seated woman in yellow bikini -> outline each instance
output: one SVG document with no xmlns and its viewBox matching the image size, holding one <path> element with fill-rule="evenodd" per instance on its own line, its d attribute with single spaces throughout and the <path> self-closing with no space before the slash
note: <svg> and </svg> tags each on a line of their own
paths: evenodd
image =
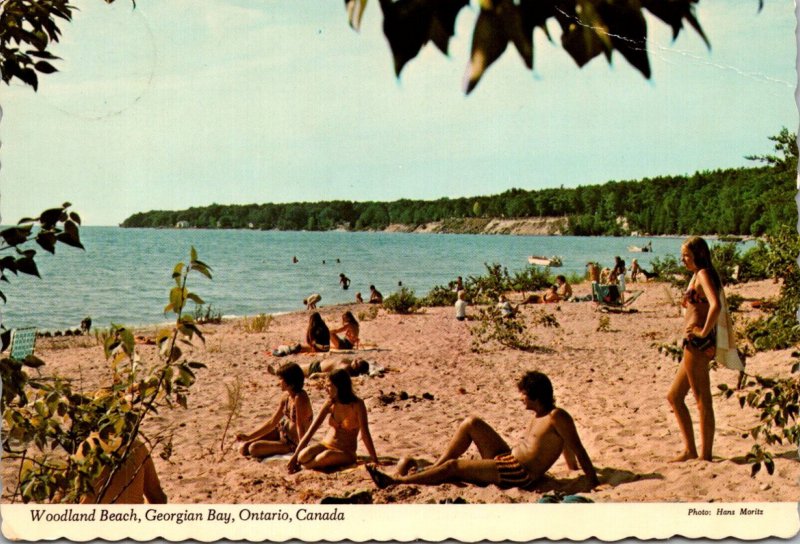
<svg viewBox="0 0 800 544">
<path fill-rule="evenodd" d="M 357 439 L 359 434 L 373 462 L 378 464 L 378 459 L 369 429 L 367 413 L 364 401 L 354 394 L 350 375 L 344 369 L 338 369 L 329 374 L 327 388 L 329 397 L 305 434 L 301 439 L 288 465 L 289 472 L 297 472 L 301 467 L 309 469 L 331 468 L 349 465 L 356 462 Z M 321 442 L 307 447 L 307 446 L 327 415 L 330 428 L 326 436 Z"/>
</svg>

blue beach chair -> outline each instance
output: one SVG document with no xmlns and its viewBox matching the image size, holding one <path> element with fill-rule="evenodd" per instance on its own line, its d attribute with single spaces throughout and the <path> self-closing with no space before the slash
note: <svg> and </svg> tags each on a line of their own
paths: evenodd
<svg viewBox="0 0 800 544">
<path fill-rule="evenodd" d="M 9 358 L 16 360 L 23 360 L 33 354 L 36 340 L 36 327 L 26 327 L 13 330 L 9 353 Z"/>
<path fill-rule="evenodd" d="M 630 294 L 624 302 L 621 299 L 620 292 L 617 285 L 609 285 L 592 283 L 592 300 L 598 305 L 598 309 L 605 312 L 630 313 L 637 311 L 628 307 L 645 291 L 635 291 Z"/>
</svg>

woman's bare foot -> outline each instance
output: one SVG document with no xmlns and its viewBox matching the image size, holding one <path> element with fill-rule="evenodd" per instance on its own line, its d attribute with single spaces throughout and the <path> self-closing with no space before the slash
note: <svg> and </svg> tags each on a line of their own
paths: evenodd
<svg viewBox="0 0 800 544">
<path fill-rule="evenodd" d="M 697 452 L 694 453 L 686 451 L 682 453 L 682 454 L 675 458 L 670 461 L 671 462 L 684 462 L 693 459 L 697 459 L 698 457 Z"/>
<path fill-rule="evenodd" d="M 240 445 L 239 449 L 239 453 L 244 456 L 249 457 L 250 453 L 249 448 L 250 444 L 249 442 L 245 442 Z"/>
<path fill-rule="evenodd" d="M 384 489 L 387 487 L 396 483 L 394 479 L 390 476 L 382 472 L 378 469 L 376 465 L 370 463 L 365 465 L 365 468 L 375 484 L 379 489 Z"/>
</svg>

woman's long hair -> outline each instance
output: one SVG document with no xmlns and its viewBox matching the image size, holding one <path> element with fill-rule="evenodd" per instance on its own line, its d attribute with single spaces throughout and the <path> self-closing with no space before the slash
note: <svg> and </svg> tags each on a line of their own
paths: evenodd
<svg viewBox="0 0 800 544">
<path fill-rule="evenodd" d="M 699 270 L 705 269 L 708 273 L 718 293 L 722 290 L 722 283 L 718 273 L 714 267 L 712 262 L 710 249 L 706 241 L 702 237 L 694 236 L 686 240 L 683 245 L 690 251 L 693 257 L 695 265 Z"/>
<path fill-rule="evenodd" d="M 358 400 L 358 398 L 353 391 L 352 386 L 352 382 L 349 373 L 343 369 L 337 369 L 329 374 L 329 378 L 331 382 L 336 388 L 336 401 L 342 404 L 350 404 Z"/>
<path fill-rule="evenodd" d="M 330 333 L 328 328 L 321 316 L 319 312 L 314 312 L 309 316 L 308 330 L 308 334 L 313 341 L 327 346 L 330 342 Z"/>
</svg>

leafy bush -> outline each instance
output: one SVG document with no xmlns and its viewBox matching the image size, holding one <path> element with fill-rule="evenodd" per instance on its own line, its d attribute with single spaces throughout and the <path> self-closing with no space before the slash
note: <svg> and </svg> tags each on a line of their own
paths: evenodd
<svg viewBox="0 0 800 544">
<path fill-rule="evenodd" d="M 600 315 L 596 329 L 597 332 L 611 332 L 611 323 L 609 315 Z"/>
<path fill-rule="evenodd" d="M 420 306 L 420 301 L 417 299 L 413 290 L 402 286 L 401 289 L 385 298 L 383 302 L 383 306 L 388 312 L 399 314 L 410 314 L 417 310 Z"/>
<path fill-rule="evenodd" d="M 788 227 L 784 227 L 775 234 L 767 237 L 767 249 L 768 261 L 765 267 L 770 276 L 783 281 L 777 306 L 771 315 L 748 324 L 744 333 L 757 350 L 783 349 L 790 347 L 800 341 L 800 327 L 797 320 L 797 312 L 800 305 L 800 274 L 796 260 L 800 250 L 800 235 Z"/>
<path fill-rule="evenodd" d="M 767 245 L 763 240 L 759 240 L 756 245 L 745 251 L 740 260 L 739 281 L 743 282 L 768 279 L 770 277 L 768 272 L 769 258 L 769 249 Z"/>
<path fill-rule="evenodd" d="M 654 272 L 660 280 L 665 281 L 682 288 L 686 287 L 692 274 L 687 271 L 678 258 L 673 255 L 666 255 L 663 257 L 655 257 L 651 262 L 652 272 Z"/>
<path fill-rule="evenodd" d="M 546 327 L 553 328 L 559 328 L 560 325 L 556 317 L 552 313 L 548 312 L 543 309 L 540 309 L 535 311 L 532 317 L 533 323 Z"/>
<path fill-rule="evenodd" d="M 541 268 L 534 266 L 528 266 L 523 270 L 518 272 L 513 276 L 508 283 L 508 287 L 516 291 L 536 291 L 544 289 L 555 283 L 555 279 L 550 273 L 550 267 Z"/>
<path fill-rule="evenodd" d="M 241 327 L 247 333 L 262 333 L 268 330 L 273 320 L 273 316 L 271 315 L 262 313 L 250 318 L 246 317 L 242 320 Z"/>
<path fill-rule="evenodd" d="M 487 272 L 485 276 L 469 276 L 464 284 L 469 298 L 475 301 L 481 301 L 485 303 L 495 300 L 503 293 L 512 289 L 512 283 L 507 268 L 495 262 L 491 265 L 484 263 Z"/>
<path fill-rule="evenodd" d="M 148 414 L 179 405 L 186 408 L 189 389 L 196 380 L 194 371 L 206 365 L 185 359 L 178 342 L 191 345 L 193 337 L 204 339 L 192 316 L 183 312 L 187 302 L 204 303 L 200 297 L 186 288 L 188 274 L 194 271 L 211 278 L 210 268 L 198 259 L 193 247 L 189 264 L 178 263 L 171 274 L 176 284 L 170 291 L 165 311 L 175 313 L 175 327 L 158 331 L 156 341 L 160 363 L 146 370 L 135 350 L 134 332 L 129 328 L 113 325 L 103 339 L 103 348 L 113 376 L 111 384 L 95 392 L 88 393 L 73 389 L 70 381 L 54 376 L 48 378 L 30 377 L 22 369 L 23 364 L 37 368 L 45 364 L 41 361 L 20 362 L 5 358 L 0 361 L 3 372 L 3 415 L 2 444 L 6 459 L 19 463 L 18 482 L 6 482 L 12 502 L 20 498 L 24 501 L 76 503 L 88 495 L 95 495 L 97 502 L 113 502 L 116 497 L 105 497 L 108 487 L 142 437 L 152 445 L 164 442 L 164 436 L 149 438 L 142 435 L 141 424 Z M 172 450 L 168 442 L 165 449 Z"/>
<path fill-rule="evenodd" d="M 420 300 L 420 304 L 424 306 L 432 307 L 451 306 L 455 304 L 457 297 L 457 293 L 451 288 L 444 286 L 434 286 L 425 297 Z"/>
<path fill-rule="evenodd" d="M 503 346 L 524 351 L 536 351 L 538 347 L 529 342 L 526 326 L 518 317 L 504 317 L 496 306 L 490 306 L 478 311 L 476 325 L 469 330 L 473 334 L 472 352 L 480 352 L 485 345 L 495 342 Z"/>
<path fill-rule="evenodd" d="M 727 295 L 726 298 L 728 309 L 733 312 L 739 310 L 744 299 L 741 295 L 733 293 L 734 294 Z"/>
</svg>

